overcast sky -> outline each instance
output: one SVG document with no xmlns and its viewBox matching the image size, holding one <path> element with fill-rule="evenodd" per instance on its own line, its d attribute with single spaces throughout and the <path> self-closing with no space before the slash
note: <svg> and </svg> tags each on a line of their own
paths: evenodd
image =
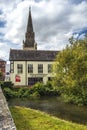
<svg viewBox="0 0 87 130">
<path fill-rule="evenodd" d="M 35 34 L 35 39 L 37 43 L 38 47 L 38 49 L 45 50 L 60 50 L 64 48 L 68 42 L 69 36 L 70 38 L 73 34 L 75 37 L 82 36 L 86 33 L 87 33 L 87 0 L 0 0 L 0 58 L 4 58 L 3 59 L 8 61 L 9 59 L 9 54 L 10 48 L 15 49 L 22 49 L 22 42 L 25 38 L 26 27 L 28 20 L 29 6 L 31 6 L 32 18 L 33 22 L 33 26 Z"/>
</svg>

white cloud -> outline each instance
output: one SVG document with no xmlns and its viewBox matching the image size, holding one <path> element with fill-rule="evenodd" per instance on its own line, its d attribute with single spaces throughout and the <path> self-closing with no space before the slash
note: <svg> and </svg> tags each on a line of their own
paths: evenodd
<svg viewBox="0 0 87 130">
<path fill-rule="evenodd" d="M 0 28 L 0 33 L 4 33 L 4 35 L 2 38 L 6 41 L 6 40 L 10 41 L 10 43 L 6 42 L 2 43 L 8 48 L 5 51 L 3 48 L 1 42 L 0 45 L 0 56 L 5 55 L 7 50 L 7 54 L 8 53 L 10 48 L 21 48 L 22 46 L 22 42 L 25 37 L 26 27 L 28 19 L 29 8 L 30 4 L 32 8 L 32 15 L 34 30 L 36 36 L 35 38 L 38 45 L 38 49 L 42 49 L 59 50 L 63 49 L 68 42 L 68 38 L 71 36 L 74 31 L 80 30 L 83 28 L 87 27 L 87 2 L 85 1 L 81 1 L 81 0 L 75 3 L 75 1 L 71 0 L 64 1 L 60 0 L 43 0 L 36 2 L 36 0 L 23 0 L 25 1 L 19 0 L 14 0 L 16 1 L 8 0 L 0 0 L 1 8 L 1 9 L 3 12 L 4 13 L 0 15 L 0 18 L 7 21 L 6 26 L 5 28 Z"/>
<path fill-rule="evenodd" d="M 7 60 L 8 60 L 9 52 L 8 46 L 5 44 L 4 46 L 4 43 L 0 42 L 0 58 Z"/>
<path fill-rule="evenodd" d="M 86 22 L 87 24 L 87 2 L 86 2 L 82 1 L 84 2 L 78 4 L 78 7 L 77 5 L 73 7 L 73 10 L 70 16 L 70 23 L 72 24 L 73 28 L 78 29 L 79 28 L 86 27 L 87 26 Z"/>
</svg>

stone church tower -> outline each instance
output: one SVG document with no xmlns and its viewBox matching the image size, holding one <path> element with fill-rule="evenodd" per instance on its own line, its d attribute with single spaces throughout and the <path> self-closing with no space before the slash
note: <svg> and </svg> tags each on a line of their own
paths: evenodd
<svg viewBox="0 0 87 130">
<path fill-rule="evenodd" d="M 31 13 L 31 7 L 29 7 L 29 15 L 28 19 L 27 30 L 25 36 L 25 41 L 23 41 L 23 49 L 26 50 L 37 50 L 37 44 L 35 42 L 35 34 L 33 30 L 32 18 Z"/>
<path fill-rule="evenodd" d="M 42 83 L 46 84 L 46 82 L 51 80 L 55 75 L 54 75 L 51 70 L 53 63 L 54 65 L 55 59 L 59 51 L 43 50 L 37 50 L 37 46 L 35 42 L 35 34 L 33 30 L 33 26 L 31 12 L 31 8 L 29 8 L 29 13 L 27 27 L 25 35 L 25 40 L 23 42 L 23 49 L 12 49 L 11 48 L 9 57 L 10 63 L 10 79 L 15 86 L 27 86 L 31 87 L 32 86 L 38 82 L 42 82 Z"/>
</svg>

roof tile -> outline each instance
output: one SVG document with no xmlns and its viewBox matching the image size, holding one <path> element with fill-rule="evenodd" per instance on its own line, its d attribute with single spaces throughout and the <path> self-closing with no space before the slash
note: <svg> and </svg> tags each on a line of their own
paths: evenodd
<svg viewBox="0 0 87 130">
<path fill-rule="evenodd" d="M 26 61 L 24 60 L 29 61 L 52 61 L 56 58 L 56 54 L 57 55 L 59 51 L 53 51 L 39 50 L 17 50 L 11 49 L 10 52 L 10 56 L 9 60 L 12 61 L 12 60 L 15 61 Z"/>
</svg>

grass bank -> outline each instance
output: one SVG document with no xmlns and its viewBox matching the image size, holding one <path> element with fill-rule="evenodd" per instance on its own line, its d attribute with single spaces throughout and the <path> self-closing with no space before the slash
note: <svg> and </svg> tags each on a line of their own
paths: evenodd
<svg viewBox="0 0 87 130">
<path fill-rule="evenodd" d="M 77 124 L 73 123 L 63 120 L 60 119 L 49 115 L 43 112 L 42 112 L 28 108 L 15 106 L 16 107 L 10 107 L 11 112 L 17 128 L 17 130 L 87 130 L 87 126 Z"/>
</svg>

